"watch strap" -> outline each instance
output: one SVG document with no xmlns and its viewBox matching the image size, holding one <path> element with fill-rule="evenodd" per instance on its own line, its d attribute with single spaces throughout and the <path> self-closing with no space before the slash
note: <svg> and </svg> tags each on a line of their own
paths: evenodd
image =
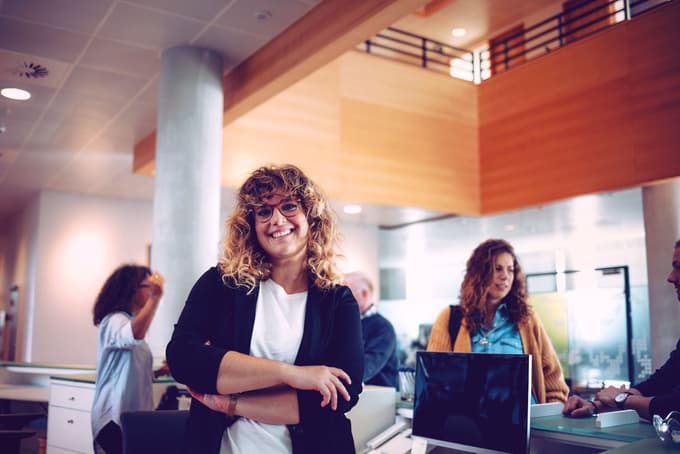
<svg viewBox="0 0 680 454">
<path fill-rule="evenodd" d="M 624 409 L 624 406 L 625 402 L 631 394 L 630 392 L 623 392 L 618 395 L 617 394 L 617 399 L 615 399 L 616 404 L 619 409 Z M 624 397 L 620 398 L 618 397 L 621 396 L 624 395 Z"/>
</svg>

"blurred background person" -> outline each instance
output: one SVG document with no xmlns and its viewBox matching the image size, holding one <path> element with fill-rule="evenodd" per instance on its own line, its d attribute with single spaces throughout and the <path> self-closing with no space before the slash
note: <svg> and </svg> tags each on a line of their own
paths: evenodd
<svg viewBox="0 0 680 454">
<path fill-rule="evenodd" d="M 460 293 L 460 306 L 450 306 L 441 312 L 434 323 L 428 345 L 427 351 L 483 352 L 488 353 L 527 354 L 532 355 L 532 403 L 566 402 L 569 391 L 557 355 L 541 321 L 526 302 L 528 297 L 525 279 L 513 248 L 507 241 L 500 239 L 489 239 L 476 247 L 466 263 L 466 270 Z"/>
<path fill-rule="evenodd" d="M 670 354 L 669 359 L 646 380 L 628 389 L 610 386 L 597 392 L 593 401 L 588 401 L 576 395 L 571 396 L 563 408 L 563 414 L 570 416 L 589 416 L 595 413 L 617 410 L 633 409 L 643 418 L 650 420 L 656 414 L 664 419 L 672 411 L 680 411 L 680 340 L 678 340 L 675 350 Z M 678 301 L 680 301 L 680 239 L 675 244 L 671 271 L 667 278 L 668 282 L 674 285 Z"/>
<path fill-rule="evenodd" d="M 162 367 L 157 371 L 153 371 L 153 358 L 150 348 L 144 339 L 163 294 L 163 279 L 158 273 L 152 274 L 148 266 L 124 265 L 116 269 L 105 282 L 98 295 L 93 308 L 93 323 L 100 328 L 97 354 L 95 392 L 91 416 L 95 452 L 122 453 L 122 434 L 120 426 L 120 414 L 126 411 L 153 411 L 153 377 L 168 373 L 167 366 Z"/>
<path fill-rule="evenodd" d="M 362 389 L 363 357 L 359 311 L 350 289 L 342 285 L 342 276 L 336 265 L 336 223 L 334 214 L 321 190 L 296 166 L 265 166 L 255 170 L 238 190 L 236 205 L 226 224 L 223 256 L 219 264 L 203 274 L 192 288 L 166 351 L 174 378 L 188 386 L 193 397 L 188 421 L 185 451 L 205 453 L 333 453 L 342 454 L 355 452 L 350 423 L 345 415 L 356 403 Z"/>
<path fill-rule="evenodd" d="M 390 321 L 377 312 L 377 304 L 374 298 L 374 290 L 372 282 L 364 273 L 357 271 L 345 274 L 345 284 L 349 286 L 358 304 L 361 318 L 364 352 L 364 367 L 363 382 L 367 384 L 393 387 L 398 388 L 398 375 L 397 340 L 395 331 Z"/>
</svg>

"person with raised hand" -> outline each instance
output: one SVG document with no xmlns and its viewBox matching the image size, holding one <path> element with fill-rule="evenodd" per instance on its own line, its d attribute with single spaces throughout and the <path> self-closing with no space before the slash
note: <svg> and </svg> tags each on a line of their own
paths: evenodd
<svg viewBox="0 0 680 454">
<path fill-rule="evenodd" d="M 163 293 L 163 277 L 158 273 L 152 273 L 148 267 L 128 264 L 120 266 L 106 279 L 93 306 L 93 324 L 99 327 L 99 339 L 96 366 L 95 395 L 91 415 L 91 419 L 95 452 L 110 454 L 123 453 L 120 415 L 126 411 L 153 411 L 153 378 L 168 372 L 165 365 L 154 372 L 152 353 L 144 338 L 153 319 Z"/>
</svg>

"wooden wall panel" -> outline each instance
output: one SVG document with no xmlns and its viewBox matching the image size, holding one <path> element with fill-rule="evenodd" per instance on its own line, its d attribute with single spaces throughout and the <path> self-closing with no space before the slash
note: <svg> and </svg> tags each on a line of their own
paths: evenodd
<svg viewBox="0 0 680 454">
<path fill-rule="evenodd" d="M 479 177 L 476 86 L 440 74 L 351 51 L 240 118 L 225 128 L 223 142 L 223 185 L 237 187 L 252 169 L 262 164 L 290 162 L 298 165 L 319 182 L 330 197 L 343 200 L 394 206 L 415 207 L 454 213 L 475 214 L 479 213 Z"/>
<path fill-rule="evenodd" d="M 680 67 L 675 56 L 680 54 L 680 42 L 677 25 L 680 21 L 680 3 L 676 2 L 551 53 L 481 84 L 479 90 L 481 212 L 485 214 L 535 205 L 581 194 L 619 189 L 680 175 L 680 159 L 677 152 L 680 141 Z"/>
<path fill-rule="evenodd" d="M 298 165 L 329 193 L 335 193 L 338 187 L 339 141 L 339 71 L 337 62 L 332 62 L 254 109 L 223 129 L 222 178 L 224 186 L 237 187 L 242 183 L 248 173 L 258 166 L 271 163 L 292 163 Z"/>
<path fill-rule="evenodd" d="M 353 50 L 340 57 L 341 69 L 340 91 L 343 98 L 357 100 L 372 104 L 388 107 L 429 116 L 438 117 L 469 125 L 477 126 L 478 118 L 476 87 L 469 82 L 456 79 L 442 73 L 424 70 L 418 66 L 402 63 Z"/>
<path fill-rule="evenodd" d="M 357 52 L 350 52 L 341 57 L 341 115 L 342 195 L 353 199 L 395 206 L 410 206 L 461 214 L 479 214 L 479 177 L 477 106 L 476 85 L 414 66 Z"/>
<path fill-rule="evenodd" d="M 453 213 L 475 214 L 479 212 L 479 190 L 476 127 L 456 125 L 447 120 L 347 99 L 343 99 L 341 112 L 342 192 L 344 198 L 396 206 L 411 206 Z"/>
<path fill-rule="evenodd" d="M 630 90 L 628 106 L 631 117 L 630 130 L 638 132 L 632 135 L 632 146 L 635 151 L 635 166 L 639 182 L 646 182 L 680 175 L 680 58 L 680 1 L 661 7 L 659 12 L 650 12 L 648 21 L 644 15 L 638 20 L 631 21 L 625 25 L 628 31 L 626 44 L 629 50 L 630 66 Z"/>
</svg>

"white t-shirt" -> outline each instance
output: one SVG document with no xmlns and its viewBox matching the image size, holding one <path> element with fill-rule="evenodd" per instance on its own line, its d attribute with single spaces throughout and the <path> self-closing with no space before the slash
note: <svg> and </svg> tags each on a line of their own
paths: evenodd
<svg viewBox="0 0 680 454">
<path fill-rule="evenodd" d="M 253 331 L 249 355 L 281 361 L 294 364 L 302 338 L 304 326 L 307 291 L 288 295 L 281 286 L 270 279 L 260 283 Z M 292 454 L 292 445 L 289 432 L 285 425 L 264 424 L 247 418 L 242 417 L 225 430 L 219 454 L 232 454 L 271 453 Z"/>
<path fill-rule="evenodd" d="M 125 411 L 144 411 L 153 410 L 153 356 L 148 344 L 142 339 L 135 339 L 131 327 L 131 316 L 124 312 L 115 312 L 106 316 L 99 325 L 99 338 L 96 369 L 96 387 L 91 416 L 93 439 L 108 422 L 113 421 L 120 426 L 120 414 Z"/>
</svg>

